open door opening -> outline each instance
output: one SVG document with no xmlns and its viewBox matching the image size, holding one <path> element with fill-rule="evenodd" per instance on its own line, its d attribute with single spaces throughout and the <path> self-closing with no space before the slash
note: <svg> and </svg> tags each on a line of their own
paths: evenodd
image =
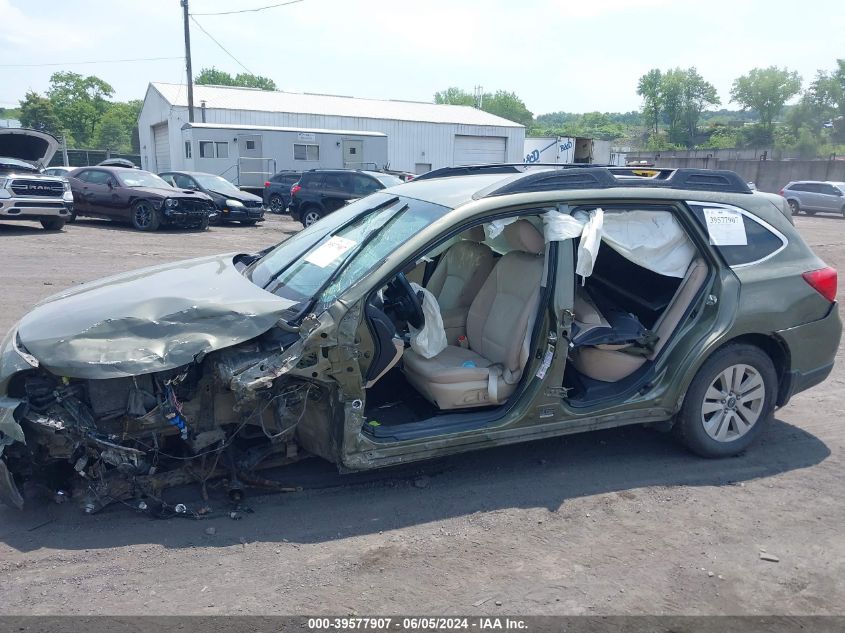
<svg viewBox="0 0 845 633">
<path fill-rule="evenodd" d="M 546 258 L 556 257 L 557 246 L 547 249 L 539 216 L 522 216 L 505 224 L 488 224 L 467 229 L 432 248 L 370 296 L 365 306 L 367 334 L 373 339 L 374 357 L 365 372 L 366 388 L 364 432 L 377 439 L 417 436 L 476 427 L 492 422 L 517 401 L 528 378 L 526 369 L 532 356 L 533 343 L 541 336 L 551 298 L 550 282 L 557 266 L 546 266 Z M 413 305 L 433 300 L 438 313 L 444 344 L 434 348 L 419 345 L 419 338 L 425 334 Z"/>
</svg>

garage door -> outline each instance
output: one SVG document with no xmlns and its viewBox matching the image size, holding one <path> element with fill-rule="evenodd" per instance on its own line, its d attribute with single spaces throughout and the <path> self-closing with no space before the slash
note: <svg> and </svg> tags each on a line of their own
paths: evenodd
<svg viewBox="0 0 845 633">
<path fill-rule="evenodd" d="M 170 153 L 168 129 L 168 124 L 165 123 L 153 126 L 154 147 L 155 161 L 155 171 L 160 172 L 170 170 Z"/>
<path fill-rule="evenodd" d="M 455 139 L 453 164 L 456 166 L 491 163 L 503 163 L 506 159 L 506 137 L 495 137 L 460 135 L 456 135 Z"/>
</svg>

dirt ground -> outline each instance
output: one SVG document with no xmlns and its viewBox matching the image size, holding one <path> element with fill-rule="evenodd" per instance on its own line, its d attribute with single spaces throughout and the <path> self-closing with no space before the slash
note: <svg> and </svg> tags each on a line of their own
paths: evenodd
<svg viewBox="0 0 845 633">
<path fill-rule="evenodd" d="M 711 462 L 692 456 L 667 436 L 635 427 L 485 451 L 399 470 L 342 477 L 317 460 L 295 465 L 286 477 L 303 492 L 249 497 L 252 513 L 237 521 L 224 517 L 204 521 L 151 519 L 121 505 L 91 517 L 68 505 L 46 505 L 19 512 L 0 506 L 0 614 L 481 614 L 842 614 L 845 601 L 845 422 L 845 374 L 841 361 L 827 383 L 794 398 L 751 450 L 737 458 Z M 168 231 L 147 235 L 98 221 L 80 222 L 50 234 L 33 225 L 0 225 L 0 333 L 8 330 L 36 301 L 65 287 L 113 273 L 165 261 L 227 251 L 254 251 L 281 240 L 300 225 L 275 215 L 260 227 L 216 227 L 205 233 Z M 837 217 L 799 217 L 797 223 L 806 240 L 828 264 L 845 271 L 845 220 Z M 196 501 L 196 489 L 173 492 Z M 762 551 L 777 556 L 779 563 L 760 559 Z"/>
</svg>

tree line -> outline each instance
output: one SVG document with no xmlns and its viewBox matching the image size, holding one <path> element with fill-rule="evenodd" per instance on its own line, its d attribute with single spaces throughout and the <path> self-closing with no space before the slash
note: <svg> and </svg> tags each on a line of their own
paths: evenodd
<svg viewBox="0 0 845 633">
<path fill-rule="evenodd" d="M 137 120 L 142 104 L 141 99 L 125 102 L 113 101 L 114 89 L 110 84 L 95 76 L 84 76 L 77 73 L 64 71 L 51 74 L 49 87 L 44 95 L 31 91 L 27 92 L 15 114 L 23 126 L 48 132 L 66 140 L 68 147 L 106 149 L 121 153 L 136 153 L 140 152 L 137 125 Z"/>
<path fill-rule="evenodd" d="M 700 78 L 694 68 L 668 70 L 653 69 L 639 78 L 637 93 L 643 98 L 642 113 L 647 125 L 641 140 L 648 149 L 773 147 L 793 151 L 804 157 L 824 156 L 845 151 L 845 60 L 839 59 L 833 71 L 819 70 L 806 89 L 802 90 L 802 78 L 797 72 L 778 67 L 756 68 L 733 80 L 729 99 L 743 109 L 734 116 L 711 120 L 708 126 L 699 126 L 706 108 L 721 104 L 713 86 Z M 797 103 L 788 105 L 796 97 Z"/>
<path fill-rule="evenodd" d="M 735 79 L 728 99 L 740 109 L 715 108 L 723 104 L 716 88 L 701 75 L 696 68 L 652 69 L 639 78 L 636 92 L 643 99 L 640 111 L 574 113 L 562 111 L 534 116 L 516 94 L 502 90 L 492 94 L 476 95 L 454 87 L 435 93 L 435 102 L 474 106 L 525 125 L 528 136 L 581 136 L 614 141 L 621 145 L 657 150 L 691 148 L 774 148 L 791 151 L 808 158 L 845 153 L 845 59 L 838 59 L 833 70 L 820 70 L 806 88 L 802 90 L 802 79 L 797 72 L 776 67 L 756 68 Z"/>
<path fill-rule="evenodd" d="M 560 111 L 535 116 L 516 93 L 505 90 L 471 92 L 454 86 L 434 94 L 434 103 L 472 106 L 526 126 L 529 136 L 585 136 L 647 149 L 772 147 L 798 152 L 803 158 L 845 153 L 845 59 L 838 59 L 833 70 L 819 70 L 805 89 L 798 73 L 785 68 L 755 68 L 733 81 L 729 100 L 741 109 L 714 109 L 723 104 L 715 87 L 694 68 L 652 69 L 640 77 L 636 89 L 643 102 L 640 111 L 575 113 Z M 45 95 L 29 90 L 17 109 L 0 109 L 0 118 L 19 118 L 23 126 L 44 130 L 66 139 L 70 147 L 139 152 L 137 118 L 143 101 L 113 101 L 114 88 L 101 78 L 64 71 L 52 74 Z M 213 67 L 202 69 L 195 79 L 197 85 L 222 85 L 277 90 L 274 80 L 249 73 L 231 74 Z"/>
<path fill-rule="evenodd" d="M 51 74 L 48 89 L 44 95 L 29 90 L 19 103 L 19 107 L 0 109 L 0 118 L 20 119 L 22 126 L 45 131 L 66 140 L 68 147 L 114 151 L 118 153 L 140 153 L 137 120 L 143 103 L 140 99 L 123 102 L 113 100 L 114 90 L 110 84 L 95 75 L 84 76 L 73 72 L 62 71 Z M 195 83 L 202 85 L 215 84 L 275 90 L 276 86 L 272 79 L 247 73 L 233 75 L 215 68 L 202 69 L 195 79 Z"/>
</svg>

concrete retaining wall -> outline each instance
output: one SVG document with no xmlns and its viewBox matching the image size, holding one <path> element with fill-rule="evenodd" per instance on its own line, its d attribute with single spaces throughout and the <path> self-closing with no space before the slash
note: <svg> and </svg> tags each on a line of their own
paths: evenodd
<svg viewBox="0 0 845 633">
<path fill-rule="evenodd" d="M 667 168 L 681 168 L 685 167 L 732 170 L 738 173 L 746 180 L 754 182 L 761 191 L 777 193 L 788 182 L 798 180 L 845 181 L 845 161 L 813 160 L 780 161 L 742 160 L 722 160 L 715 158 L 661 158 L 655 160 L 655 166 Z"/>
</svg>

